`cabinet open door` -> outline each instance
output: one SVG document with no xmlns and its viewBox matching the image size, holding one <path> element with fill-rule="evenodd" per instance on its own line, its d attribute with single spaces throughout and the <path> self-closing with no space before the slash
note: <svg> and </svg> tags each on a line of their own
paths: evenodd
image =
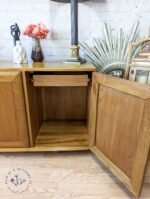
<svg viewBox="0 0 150 199">
<path fill-rule="evenodd" d="M 89 115 L 89 122 L 90 144 L 91 151 L 110 169 L 135 196 L 139 196 L 143 181 L 146 165 L 148 160 L 148 156 L 150 145 L 150 90 L 149 86 L 139 84 L 135 82 L 131 82 L 123 79 L 116 78 L 98 73 L 94 73 L 91 94 L 91 109 Z"/>
</svg>

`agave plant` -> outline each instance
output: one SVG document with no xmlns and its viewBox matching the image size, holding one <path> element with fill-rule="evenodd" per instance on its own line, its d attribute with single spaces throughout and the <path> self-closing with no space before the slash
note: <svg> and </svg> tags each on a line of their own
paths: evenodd
<svg viewBox="0 0 150 199">
<path fill-rule="evenodd" d="M 117 70 L 124 70 L 126 61 L 128 54 L 128 44 L 133 41 L 136 41 L 138 37 L 139 27 L 139 22 L 137 22 L 137 23 L 133 25 L 129 34 L 128 35 L 124 33 L 123 29 L 120 29 L 120 30 L 116 36 L 114 36 L 109 25 L 106 23 L 104 24 L 103 37 L 104 38 L 94 38 L 93 41 L 93 46 L 89 46 L 85 41 L 80 44 L 84 54 L 84 58 L 88 61 L 92 63 L 96 66 L 97 70 L 107 74 L 116 69 Z M 138 49 L 134 49 L 132 56 L 133 57 L 138 53 Z"/>
</svg>

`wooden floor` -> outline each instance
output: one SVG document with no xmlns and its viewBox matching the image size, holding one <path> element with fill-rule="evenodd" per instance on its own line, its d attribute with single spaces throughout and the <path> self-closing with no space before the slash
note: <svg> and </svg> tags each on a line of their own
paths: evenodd
<svg viewBox="0 0 150 199">
<path fill-rule="evenodd" d="M 90 152 L 60 152 L 62 153 L 50 152 L 52 153 L 47 153 L 7 154 L 0 154 L 0 199 L 126 199 L 133 198 L 127 190 Z M 27 191 L 20 193 L 13 193 L 10 191 L 5 183 L 5 179 L 9 171 L 18 168 L 25 169 L 31 176 L 32 183 Z M 150 173 L 146 177 L 146 181 L 142 192 L 141 199 L 150 199 Z"/>
</svg>

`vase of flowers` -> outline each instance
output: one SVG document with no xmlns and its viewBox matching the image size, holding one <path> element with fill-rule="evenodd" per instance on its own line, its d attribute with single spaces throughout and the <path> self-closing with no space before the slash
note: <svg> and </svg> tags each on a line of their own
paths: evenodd
<svg viewBox="0 0 150 199">
<path fill-rule="evenodd" d="M 23 33 L 25 35 L 31 37 L 33 42 L 32 46 L 32 50 L 31 57 L 34 62 L 42 62 L 44 59 L 43 50 L 42 52 L 41 44 L 40 40 L 46 38 L 49 32 L 49 31 L 44 24 L 39 23 L 39 24 L 35 25 L 37 24 L 32 24 L 28 25 Z"/>
<path fill-rule="evenodd" d="M 31 59 L 35 62 L 42 62 L 44 60 L 44 56 L 41 46 L 40 39 L 36 38 L 31 39 L 34 41 L 32 41 L 33 45 L 32 43 L 32 48 Z"/>
</svg>

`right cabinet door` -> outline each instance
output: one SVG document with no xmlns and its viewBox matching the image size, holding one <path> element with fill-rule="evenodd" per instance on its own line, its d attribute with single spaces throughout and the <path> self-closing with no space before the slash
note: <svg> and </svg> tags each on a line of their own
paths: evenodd
<svg viewBox="0 0 150 199">
<path fill-rule="evenodd" d="M 141 85 L 137 83 L 100 74 L 101 73 L 94 73 L 93 78 L 93 83 L 91 107 L 92 107 L 90 114 L 89 128 L 90 130 L 90 143 L 92 152 L 120 179 L 135 196 L 139 196 L 142 185 L 146 165 L 148 158 L 149 149 L 150 145 L 150 88 L 145 85 Z"/>
</svg>

